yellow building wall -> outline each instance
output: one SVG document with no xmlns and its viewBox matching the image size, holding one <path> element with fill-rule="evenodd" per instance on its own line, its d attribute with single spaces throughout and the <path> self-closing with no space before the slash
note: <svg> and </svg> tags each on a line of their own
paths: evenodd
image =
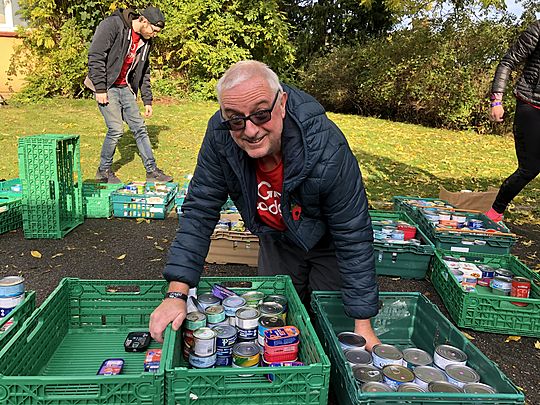
<svg viewBox="0 0 540 405">
<path fill-rule="evenodd" d="M 11 57 L 14 51 L 14 46 L 21 43 L 21 39 L 17 38 L 11 34 L 0 33 L 0 94 L 7 95 L 19 91 L 25 81 L 20 77 L 15 77 L 11 76 L 9 82 L 7 72 L 9 68 Z"/>
</svg>

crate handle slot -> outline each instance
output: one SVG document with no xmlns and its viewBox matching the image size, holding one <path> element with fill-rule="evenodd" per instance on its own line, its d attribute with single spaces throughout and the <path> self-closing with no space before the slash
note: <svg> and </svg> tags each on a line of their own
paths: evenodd
<svg viewBox="0 0 540 405">
<path fill-rule="evenodd" d="M 142 288 L 138 285 L 133 285 L 129 284 L 131 285 L 112 285 L 106 286 L 105 292 L 108 294 L 127 294 L 125 293 L 134 294 L 140 294 Z"/>
<path fill-rule="evenodd" d="M 49 187 L 51 201 L 55 199 L 55 184 L 53 180 L 50 180 L 49 183 Z"/>
<path fill-rule="evenodd" d="M 40 330 L 44 325 L 44 320 L 41 318 L 40 318 L 37 323 L 33 330 L 30 332 L 26 339 L 27 343 L 30 343 L 33 339 L 34 337 Z"/>
</svg>

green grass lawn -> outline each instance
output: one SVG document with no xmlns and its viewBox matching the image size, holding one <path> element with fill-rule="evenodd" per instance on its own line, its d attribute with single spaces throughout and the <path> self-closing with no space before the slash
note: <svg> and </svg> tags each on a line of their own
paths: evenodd
<svg viewBox="0 0 540 405">
<path fill-rule="evenodd" d="M 395 195 L 438 196 L 439 187 L 443 186 L 452 192 L 463 189 L 485 190 L 490 186 L 498 187 L 504 178 L 515 170 L 516 160 L 512 138 L 435 129 L 372 118 L 338 114 L 328 114 L 345 133 L 362 170 L 369 199 L 376 207 L 381 207 Z M 18 177 L 17 137 L 43 133 L 76 134 L 81 135 L 81 161 L 84 178 L 93 178 L 99 161 L 99 155 L 105 131 L 104 122 L 93 100 L 75 100 L 53 99 L 38 104 L 25 106 L 6 106 L 0 108 L 0 150 L 4 151 L 0 164 L 0 179 Z M 204 135 L 207 120 L 217 108 L 216 103 L 180 101 L 176 103 L 155 103 L 153 117 L 146 121 L 158 164 L 162 169 L 178 178 L 193 171 L 199 147 Z M 122 180 L 143 180 L 145 173 L 133 137 L 128 133 L 121 141 L 115 157 L 114 169 Z M 539 222 L 540 212 L 537 203 L 540 187 L 540 179 L 535 179 L 515 200 L 507 216 L 518 221 Z"/>
</svg>

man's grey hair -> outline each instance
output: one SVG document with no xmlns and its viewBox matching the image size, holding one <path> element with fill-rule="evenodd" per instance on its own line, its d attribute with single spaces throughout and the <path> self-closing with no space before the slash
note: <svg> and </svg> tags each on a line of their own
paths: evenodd
<svg viewBox="0 0 540 405">
<path fill-rule="evenodd" d="M 261 62 L 253 60 L 243 60 L 232 65 L 219 80 L 216 86 L 216 89 L 218 101 L 221 105 L 221 98 L 223 91 L 233 88 L 237 85 L 253 78 L 262 78 L 266 80 L 270 88 L 275 92 L 283 90 L 278 77 L 275 72 L 270 69 L 267 65 Z"/>
</svg>

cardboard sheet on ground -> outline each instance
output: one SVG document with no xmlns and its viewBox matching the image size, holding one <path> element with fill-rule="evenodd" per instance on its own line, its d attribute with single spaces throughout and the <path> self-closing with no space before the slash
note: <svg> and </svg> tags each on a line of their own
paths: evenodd
<svg viewBox="0 0 540 405">
<path fill-rule="evenodd" d="M 465 192 L 461 191 L 457 192 L 452 192 L 447 190 L 441 185 L 439 193 L 439 198 L 447 201 L 455 206 L 456 208 L 468 210 L 475 210 L 485 212 L 490 209 L 495 199 L 498 192 L 498 188 L 490 187 L 487 191 L 475 192 Z"/>
</svg>

